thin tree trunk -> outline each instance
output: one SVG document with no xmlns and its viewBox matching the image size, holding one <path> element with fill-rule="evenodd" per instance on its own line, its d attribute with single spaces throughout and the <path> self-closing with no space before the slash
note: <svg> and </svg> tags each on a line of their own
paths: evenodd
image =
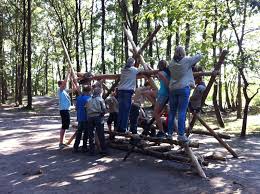
<svg viewBox="0 0 260 194">
<path fill-rule="evenodd" d="M 3 38 L 4 32 L 4 21 L 3 14 L 1 11 L 0 16 L 0 81 L 1 79 L 0 87 L 1 87 L 0 89 L 1 103 L 5 104 L 5 98 L 4 81 L 5 80 L 4 77 L 4 63 L 5 59 L 4 52 L 4 42 Z"/>
<path fill-rule="evenodd" d="M 225 94 L 227 106 L 228 109 L 231 109 L 231 105 L 229 95 L 228 85 L 227 78 L 226 68 L 226 64 L 224 64 L 224 80 L 225 90 Z"/>
<path fill-rule="evenodd" d="M 78 19 L 78 0 L 75 0 L 75 9 L 76 7 L 75 14 L 75 29 L 76 41 L 75 48 L 76 54 L 75 52 L 76 56 L 76 71 L 79 72 L 80 72 L 81 67 L 80 66 L 79 51 L 79 34 Z"/>
<path fill-rule="evenodd" d="M 239 71 L 238 74 L 238 78 L 237 93 L 237 101 L 236 106 L 237 104 L 236 108 L 237 106 L 237 118 L 240 119 L 242 118 L 242 101 L 241 86 L 241 76 Z"/>
<path fill-rule="evenodd" d="M 45 95 L 49 94 L 48 93 L 48 67 L 49 59 L 48 61 L 49 57 L 49 51 L 48 47 L 49 49 L 49 44 L 47 44 L 46 54 L 45 63 Z"/>
<path fill-rule="evenodd" d="M 187 56 L 189 53 L 190 41 L 191 35 L 190 24 L 188 23 L 187 22 L 185 27 L 186 29 L 186 34 L 185 45 L 185 49 Z"/>
<path fill-rule="evenodd" d="M 218 95 L 218 103 L 220 111 L 224 111 L 222 99 L 222 66 L 221 66 L 219 71 L 220 73 L 219 78 L 219 82 L 218 87 L 219 85 L 218 92 L 219 92 Z M 220 26 L 219 35 L 219 42 L 222 43 L 222 42 L 223 26 Z M 219 52 L 220 53 L 221 53 L 223 49 L 222 48 L 220 45 Z"/>
<path fill-rule="evenodd" d="M 171 59 L 171 55 L 172 41 L 172 34 L 171 32 L 173 20 L 170 14 L 169 13 L 169 9 L 167 14 L 168 18 L 167 16 L 168 23 L 168 27 L 167 25 L 168 31 L 167 41 L 166 56 L 166 60 L 170 60 Z"/>
<path fill-rule="evenodd" d="M 214 25 L 213 38 L 213 58 L 214 64 L 217 64 L 216 53 L 216 44 L 215 46 L 217 39 L 218 25 L 217 14 L 218 16 L 217 1 L 215 1 L 214 10 Z M 220 112 L 219 106 L 217 102 L 218 90 L 218 85 L 215 85 L 213 89 L 214 89 L 213 94 L 213 103 L 215 111 L 215 112 L 217 119 L 218 122 L 221 127 L 224 127 L 224 123 Z"/>
<path fill-rule="evenodd" d="M 177 28 L 176 26 L 177 30 L 176 28 L 175 39 L 175 44 L 177 47 L 180 43 L 180 23 L 178 18 L 176 22 L 177 24 Z"/>
<path fill-rule="evenodd" d="M 28 102 L 27 107 L 28 109 L 32 109 L 32 92 L 31 75 L 31 52 L 32 54 L 31 47 L 31 0 L 28 0 L 28 15 L 27 19 L 28 31 L 28 37 L 27 41 L 28 47 L 28 64 L 27 83 L 27 100 Z"/>
<path fill-rule="evenodd" d="M 133 14 L 133 22 L 131 27 L 132 37 L 133 35 L 133 40 L 136 45 L 138 45 L 138 36 L 139 22 L 137 18 L 140 12 L 141 7 L 142 3 L 142 0 L 132 0 Z"/>
<path fill-rule="evenodd" d="M 217 103 L 217 99 L 216 101 L 217 95 L 218 85 L 216 84 L 214 85 L 213 98 L 213 103 L 216 115 L 217 120 L 220 126 L 220 127 L 224 128 L 225 126 L 224 122 L 221 115 L 218 104 Z"/>
<path fill-rule="evenodd" d="M 22 45 L 21 62 L 21 71 L 19 83 L 18 97 L 18 101 L 19 105 L 22 105 L 23 92 L 24 76 L 25 63 L 25 59 L 26 51 L 25 53 L 26 41 L 26 2 L 27 1 L 23 0 L 23 26 L 22 41 Z"/>
<path fill-rule="evenodd" d="M 151 66 L 151 68 L 154 68 L 153 52 L 153 41 L 150 41 L 148 48 L 148 54 Z M 150 36 L 152 32 L 150 31 L 152 31 L 151 28 L 151 21 L 149 17 L 146 22 L 147 26 L 148 36 Z M 147 5 L 151 4 L 150 3 L 150 0 L 147 0 Z"/>
<path fill-rule="evenodd" d="M 105 0 L 101 0 L 102 8 L 102 15 L 101 30 L 101 57 L 102 73 L 105 74 L 106 74 L 105 59 L 104 55 L 105 53 L 105 36 L 104 38 L 105 34 Z"/>
<path fill-rule="evenodd" d="M 90 34 L 91 50 L 91 58 L 90 67 L 90 71 L 92 71 L 93 63 L 94 48 L 93 41 L 93 20 L 94 10 L 94 6 L 95 0 L 92 0 L 91 13 L 90 29 Z"/>
<path fill-rule="evenodd" d="M 88 67 L 87 56 L 86 45 L 85 36 L 85 32 L 83 28 L 83 23 L 81 15 L 81 0 L 79 0 L 78 7 L 79 5 L 78 11 L 80 26 L 80 30 L 82 39 L 83 49 L 84 55 L 85 67 L 85 71 L 88 72 Z"/>
</svg>

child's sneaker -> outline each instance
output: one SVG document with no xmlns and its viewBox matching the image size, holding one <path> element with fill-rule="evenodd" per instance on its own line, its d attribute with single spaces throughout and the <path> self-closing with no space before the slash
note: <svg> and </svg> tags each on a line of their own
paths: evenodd
<svg viewBox="0 0 260 194">
<path fill-rule="evenodd" d="M 190 140 L 188 140 L 190 139 L 185 136 L 187 135 L 178 135 L 177 140 L 181 142 L 182 143 L 188 144 Z"/>
<path fill-rule="evenodd" d="M 166 137 L 168 140 L 172 140 L 173 139 L 172 136 L 173 135 L 167 134 L 166 133 Z"/>
</svg>

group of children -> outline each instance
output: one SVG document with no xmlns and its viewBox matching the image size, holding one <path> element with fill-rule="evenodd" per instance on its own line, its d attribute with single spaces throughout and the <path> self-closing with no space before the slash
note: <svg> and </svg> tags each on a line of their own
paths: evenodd
<svg viewBox="0 0 260 194">
<path fill-rule="evenodd" d="M 183 47 L 177 47 L 173 59 L 169 65 L 165 60 L 158 61 L 158 70 L 154 71 L 144 71 L 135 67 L 135 59 L 129 58 L 126 63 L 121 72 L 120 82 L 117 89 L 105 100 L 101 97 L 102 89 L 100 84 L 89 85 L 83 86 L 81 94 L 76 97 L 76 105 L 78 128 L 74 145 L 74 152 L 78 152 L 81 138 L 83 132 L 83 142 L 82 151 L 88 151 L 91 155 L 95 154 L 94 132 L 97 134 L 101 154 L 106 154 L 106 148 L 104 130 L 104 116 L 106 112 L 110 112 L 107 121 L 108 128 L 110 132 L 112 128 L 112 123 L 114 123 L 114 130 L 123 133 L 127 131 L 130 120 L 130 132 L 136 135 L 137 131 L 138 120 L 144 100 L 148 100 L 152 103 L 154 108 L 153 115 L 159 130 L 156 136 L 163 137 L 172 138 L 173 131 L 176 130 L 178 134 L 177 139 L 185 143 L 189 141 L 185 134 L 185 125 L 186 113 L 188 106 L 193 111 L 199 111 L 201 104 L 201 100 L 205 85 L 201 77 L 197 77 L 195 82 L 192 73 L 192 68 L 201 58 L 200 54 L 193 57 L 186 57 Z M 60 101 L 60 112 L 62 120 L 62 127 L 60 133 L 60 149 L 66 146 L 63 142 L 65 130 L 68 129 L 70 122 L 69 109 L 70 111 L 70 99 L 65 87 L 68 77 L 68 75 L 65 80 L 58 82 L 59 86 L 58 92 Z M 160 86 L 158 90 L 152 87 L 150 83 L 146 82 L 144 86 L 136 89 L 136 78 L 141 75 L 156 75 L 160 82 Z M 165 109 L 164 108 L 169 101 L 169 108 L 167 121 L 167 129 L 165 130 L 162 123 L 161 116 Z M 194 92 L 189 102 L 190 88 L 195 87 Z M 178 124 L 174 125 L 175 118 L 178 111 Z M 74 84 L 78 81 L 73 78 Z M 89 149 L 87 146 L 87 141 L 89 141 Z M 79 87 L 75 87 L 79 92 Z"/>
</svg>

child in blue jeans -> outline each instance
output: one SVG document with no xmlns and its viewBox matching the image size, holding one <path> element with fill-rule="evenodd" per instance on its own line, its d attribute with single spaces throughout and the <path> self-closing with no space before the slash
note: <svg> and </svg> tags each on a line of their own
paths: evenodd
<svg viewBox="0 0 260 194">
<path fill-rule="evenodd" d="M 102 155 L 106 155 L 107 151 L 105 143 L 104 126 L 104 115 L 106 111 L 104 99 L 101 97 L 102 89 L 99 87 L 95 87 L 93 90 L 93 95 L 91 99 L 89 100 L 85 106 L 87 111 L 88 117 L 89 137 L 89 141 L 90 155 L 94 155 L 95 153 L 94 135 L 94 131 L 96 132 L 99 140 L 101 149 L 100 154 Z"/>
</svg>

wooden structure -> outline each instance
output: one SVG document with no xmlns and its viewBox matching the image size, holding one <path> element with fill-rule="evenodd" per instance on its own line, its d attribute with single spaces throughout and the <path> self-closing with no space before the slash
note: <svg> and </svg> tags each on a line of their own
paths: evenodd
<svg viewBox="0 0 260 194">
<path fill-rule="evenodd" d="M 191 147 L 197 147 L 198 143 L 193 142 L 188 144 L 182 144 L 175 140 L 162 139 L 154 138 L 143 136 L 127 134 L 122 134 L 114 132 L 109 135 L 124 137 L 124 141 L 114 141 L 110 142 L 110 146 L 116 148 L 126 150 L 128 151 L 124 159 L 125 160 L 129 156 L 131 152 L 136 151 L 140 153 L 149 155 L 163 159 L 174 160 L 187 163 L 191 163 L 195 168 L 197 172 L 201 177 L 206 178 L 206 175 L 203 170 L 201 164 L 203 163 L 192 151 Z M 144 77 L 150 80 L 150 81 L 155 89 L 156 87 L 151 76 L 148 72 L 151 72 L 151 68 L 145 62 L 141 54 L 148 44 L 157 33 L 161 27 L 159 25 L 147 40 L 141 47 L 142 48 L 138 50 L 135 44 L 132 39 L 130 34 L 124 26 L 125 33 L 132 46 L 134 56 L 139 58 L 144 70 L 148 70 L 146 75 L 141 75 L 136 78 L 142 78 Z M 213 72 L 200 72 L 194 73 L 195 78 L 197 76 L 206 75 L 211 76 L 209 83 L 206 88 L 203 98 L 202 102 L 204 103 L 207 96 L 212 86 L 219 71 L 220 65 L 222 64 L 227 53 L 225 50 L 221 53 L 219 61 L 215 68 Z M 220 136 L 205 123 L 198 114 L 192 112 L 193 116 L 188 133 L 190 132 L 194 125 L 197 118 L 203 124 L 211 135 L 215 137 L 219 142 L 222 145 L 235 157 L 239 157 L 230 146 L 222 140 Z M 105 97 L 107 97 L 112 90 L 117 84 L 119 82 L 120 74 L 107 75 L 97 75 L 93 76 L 85 77 L 85 79 L 92 80 L 109 79 L 116 80 L 112 87 L 108 91 Z M 173 145 L 177 145 L 183 147 L 185 151 L 186 156 L 177 155 L 173 153 L 171 149 Z M 63 46 L 71 69 L 73 69 L 67 52 L 64 43 Z M 76 77 L 73 70 L 72 71 L 73 80 L 77 78 Z M 167 146 L 161 146 L 162 143 L 166 143 L 170 145 Z"/>
</svg>

